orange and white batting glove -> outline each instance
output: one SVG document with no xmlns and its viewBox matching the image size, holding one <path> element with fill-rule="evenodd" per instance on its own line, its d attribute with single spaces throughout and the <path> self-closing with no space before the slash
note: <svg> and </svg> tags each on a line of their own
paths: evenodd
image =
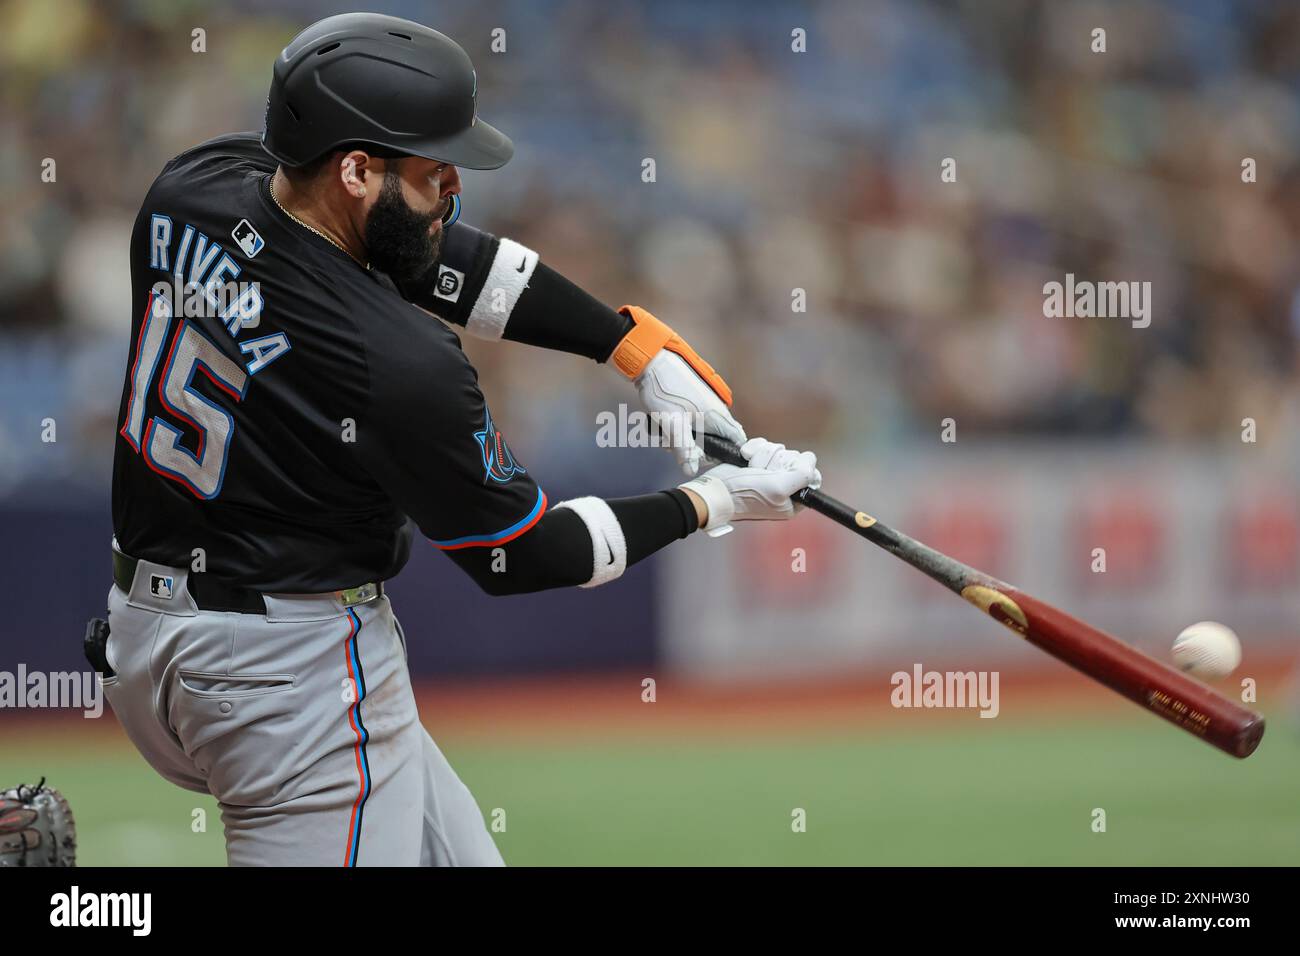
<svg viewBox="0 0 1300 956">
<path fill-rule="evenodd" d="M 743 445 L 747 439 L 744 429 L 731 413 L 732 392 L 722 377 L 665 323 L 638 306 L 625 305 L 619 311 L 633 320 L 635 326 L 616 347 L 608 361 L 622 374 L 632 380 L 646 409 L 658 423 L 685 474 L 694 477 L 705 454 L 698 440 L 702 433 L 710 433 Z"/>
</svg>

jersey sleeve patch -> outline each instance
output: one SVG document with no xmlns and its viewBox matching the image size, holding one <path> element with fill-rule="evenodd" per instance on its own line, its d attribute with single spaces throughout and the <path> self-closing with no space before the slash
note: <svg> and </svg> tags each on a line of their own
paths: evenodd
<svg viewBox="0 0 1300 956">
<path fill-rule="evenodd" d="M 478 444 L 485 475 L 484 482 L 490 480 L 499 483 L 506 483 L 519 474 L 526 474 L 525 469 L 516 463 L 504 439 L 500 430 L 496 428 L 491 416 L 485 405 L 485 419 L 483 428 L 474 432 L 474 438 Z"/>
</svg>

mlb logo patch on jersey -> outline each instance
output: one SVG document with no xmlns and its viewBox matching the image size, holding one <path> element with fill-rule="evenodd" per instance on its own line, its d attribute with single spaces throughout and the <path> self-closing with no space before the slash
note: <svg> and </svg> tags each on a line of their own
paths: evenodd
<svg viewBox="0 0 1300 956">
<path fill-rule="evenodd" d="M 438 276 L 434 289 L 434 296 L 453 302 L 457 301 L 465 279 L 465 273 L 440 263 Z"/>
<path fill-rule="evenodd" d="M 261 250 L 265 244 L 264 240 L 254 227 L 246 219 L 242 219 L 232 230 L 231 235 L 244 253 L 250 259 L 254 258 Z"/>
<path fill-rule="evenodd" d="M 160 575 L 155 574 L 150 576 L 150 594 L 156 597 L 170 600 L 173 596 L 173 584 L 174 580 L 172 576 Z"/>
</svg>

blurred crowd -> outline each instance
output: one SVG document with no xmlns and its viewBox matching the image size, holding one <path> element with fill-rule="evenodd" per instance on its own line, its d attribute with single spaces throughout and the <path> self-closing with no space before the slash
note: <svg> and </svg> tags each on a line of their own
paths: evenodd
<svg viewBox="0 0 1300 956">
<path fill-rule="evenodd" d="M 750 431 L 853 455 L 939 433 L 941 419 L 955 418 L 962 435 L 1154 438 L 1182 442 L 1237 442 L 1242 417 L 1261 421 L 1260 443 L 1283 441 L 1281 422 L 1300 430 L 1300 6 L 1292 0 L 1078 2 L 873 0 L 834 2 L 455 2 L 374 4 L 371 8 L 420 20 L 455 37 L 476 61 L 481 114 L 515 139 L 517 156 L 503 171 L 465 174 L 465 220 L 538 249 L 547 261 L 612 305 L 639 302 L 674 325 L 729 378 Z M 0 493 L 51 470 L 101 479 L 111 450 L 130 320 L 126 246 L 132 219 L 153 176 L 179 150 L 216 134 L 260 127 L 272 59 L 301 26 L 345 7 L 291 0 L 223 3 L 65 0 L 0 0 Z M 633 396 L 612 374 L 521 347 L 468 344 L 496 413 L 521 449 L 562 447 L 577 464 L 596 459 L 595 414 Z M 1043 317 L 1043 285 L 1069 273 L 1086 280 L 1151 282 L 1152 324 L 1142 330 L 1123 320 Z M 51 415 L 74 440 L 56 450 L 36 444 L 34 422 Z M 44 160 L 55 160 L 54 182 L 42 181 Z M 1255 182 L 1243 182 L 1243 160 L 1253 160 Z"/>
</svg>

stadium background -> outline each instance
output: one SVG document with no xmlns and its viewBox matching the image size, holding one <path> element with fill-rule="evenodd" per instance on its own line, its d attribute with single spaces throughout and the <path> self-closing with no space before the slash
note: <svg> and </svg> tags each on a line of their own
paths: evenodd
<svg viewBox="0 0 1300 956">
<path fill-rule="evenodd" d="M 457 38 L 478 66 L 482 114 L 514 137 L 518 154 L 503 173 L 465 173 L 465 219 L 539 249 L 549 262 L 610 303 L 640 302 L 674 324 L 728 377 L 748 431 L 818 451 L 829 490 L 928 542 L 1162 655 L 1183 625 L 1210 617 L 1237 628 L 1271 729 L 1257 755 L 1237 764 L 1077 678 L 884 555 L 809 515 L 789 524 L 685 542 L 597 591 L 490 600 L 431 550 L 421 548 L 391 590 L 409 639 L 424 720 L 485 809 L 507 812 L 499 842 L 509 863 L 1300 863 L 1300 641 L 1300 375 L 1300 9 L 1290 2 L 673 3 L 378 3 L 369 8 L 421 20 Z M 214 134 L 259 127 L 272 58 L 301 25 L 347 7 L 306 2 L 178 3 L 3 0 L 0 14 L 0 584 L 6 595 L 0 671 L 83 669 L 79 637 L 108 588 L 108 481 L 128 324 L 126 239 L 143 191 L 168 157 Z M 216 806 L 155 777 L 112 719 L 0 709 L 0 787 L 46 775 L 72 799 L 86 864 L 221 862 Z M 612 373 L 571 357 L 467 340 L 498 422 L 555 501 L 577 493 L 630 494 L 676 480 L 663 451 L 597 448 L 595 416 L 636 398 Z M 891 709 L 889 675 L 924 668 L 1000 670 L 1001 715 Z M 1152 281 L 1153 323 L 1042 317 L 1042 284 L 1069 272 L 1083 279 Z M 212 810 L 207 833 L 191 832 L 193 808 Z M 1092 547 L 1107 548 L 1108 572 L 1090 573 Z M 1091 29 L 1107 28 L 1107 53 L 1089 52 Z M 792 28 L 808 30 L 808 53 L 790 52 Z M 938 181 L 943 158 L 957 158 L 958 182 Z M 1242 158 L 1258 161 L 1258 183 L 1241 182 Z M 791 312 L 791 288 L 807 290 L 808 312 Z M 942 418 L 957 421 L 957 443 L 939 441 Z M 656 158 L 657 183 L 640 181 L 642 158 Z M 1095 807 L 1108 811 L 1108 833 L 1090 831 Z M 791 832 L 792 809 L 808 811 L 807 833 Z M 1258 442 L 1241 442 L 1244 417 L 1257 420 Z M 808 572 L 791 572 L 791 549 L 804 548 Z M 507 52 L 490 52 L 492 29 L 506 30 Z M 207 53 L 191 52 L 193 28 L 206 30 Z M 44 158 L 57 160 L 57 182 L 40 181 Z M 40 441 L 44 418 L 57 420 L 57 442 Z M 657 702 L 641 701 L 643 678 L 657 680 Z"/>
</svg>

